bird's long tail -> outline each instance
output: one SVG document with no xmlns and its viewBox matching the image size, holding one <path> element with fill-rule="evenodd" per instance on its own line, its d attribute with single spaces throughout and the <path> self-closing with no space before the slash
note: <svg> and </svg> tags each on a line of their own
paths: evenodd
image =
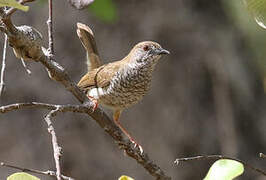
<svg viewBox="0 0 266 180">
<path fill-rule="evenodd" d="M 90 71 L 101 66 L 102 63 L 101 62 L 98 52 L 96 44 L 92 30 L 87 26 L 86 25 L 81 23 L 77 23 L 77 34 L 82 44 L 86 51 L 87 57 L 87 61 L 86 61 L 88 69 L 88 71 Z"/>
</svg>

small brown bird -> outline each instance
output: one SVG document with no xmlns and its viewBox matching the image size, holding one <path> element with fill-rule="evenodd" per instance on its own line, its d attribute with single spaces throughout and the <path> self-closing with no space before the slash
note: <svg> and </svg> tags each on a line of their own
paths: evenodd
<svg viewBox="0 0 266 180">
<path fill-rule="evenodd" d="M 97 51 L 95 41 L 92 40 L 93 34 L 90 29 L 86 29 L 84 25 L 78 23 L 78 34 L 87 52 L 87 56 L 89 60 L 90 64 L 88 71 L 81 79 L 78 84 L 78 87 L 82 89 L 86 93 L 89 98 L 106 107 L 113 110 L 113 119 L 117 126 L 127 135 L 130 140 L 142 150 L 142 149 L 122 126 L 119 121 L 120 114 L 125 109 L 139 102 L 148 91 L 151 83 L 152 73 L 157 63 L 162 56 L 160 55 L 169 54 L 169 51 L 165 50 L 156 42 L 148 41 L 141 42 L 134 46 L 128 55 L 121 60 L 110 63 L 97 67 L 100 63 L 99 57 Z M 90 31 L 87 35 L 85 31 Z M 91 44 L 95 46 L 92 48 Z"/>
</svg>

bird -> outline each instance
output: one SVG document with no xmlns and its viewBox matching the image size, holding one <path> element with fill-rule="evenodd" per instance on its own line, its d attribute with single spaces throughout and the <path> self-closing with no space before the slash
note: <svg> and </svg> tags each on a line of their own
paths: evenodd
<svg viewBox="0 0 266 180">
<path fill-rule="evenodd" d="M 88 98 L 95 102 L 95 109 L 99 104 L 113 111 L 113 121 L 129 139 L 134 145 L 139 147 L 142 152 L 142 147 L 136 142 L 122 125 L 120 122 L 119 118 L 123 110 L 128 108 L 142 100 L 143 96 L 147 93 L 150 88 L 153 72 L 162 55 L 171 54 L 168 50 L 162 48 L 161 45 L 153 41 L 145 41 L 137 43 L 129 53 L 125 57 L 120 60 L 105 64 L 102 65 L 96 46 L 93 34 L 89 27 L 80 23 L 77 30 L 78 35 L 83 45 L 87 51 L 88 65 L 88 71 L 80 80 L 77 84 L 79 88 L 85 92 Z"/>
</svg>

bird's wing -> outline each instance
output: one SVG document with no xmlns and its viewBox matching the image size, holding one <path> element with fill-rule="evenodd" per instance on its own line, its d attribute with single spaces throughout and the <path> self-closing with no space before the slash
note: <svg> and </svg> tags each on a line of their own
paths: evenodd
<svg viewBox="0 0 266 180">
<path fill-rule="evenodd" d="M 77 23 L 77 34 L 82 44 L 87 52 L 87 59 L 88 71 L 90 71 L 97 68 L 101 66 L 101 59 L 100 59 L 96 44 L 92 30 L 87 26 L 86 25 L 81 23 Z"/>
<path fill-rule="evenodd" d="M 98 68 L 91 71 L 90 71 L 82 77 L 77 86 L 86 92 L 91 89 L 96 87 L 99 88 L 103 88 L 109 85 L 111 80 L 119 69 L 120 68 L 124 65 L 124 62 L 120 61 L 117 61 L 112 63 L 106 64 Z"/>
</svg>

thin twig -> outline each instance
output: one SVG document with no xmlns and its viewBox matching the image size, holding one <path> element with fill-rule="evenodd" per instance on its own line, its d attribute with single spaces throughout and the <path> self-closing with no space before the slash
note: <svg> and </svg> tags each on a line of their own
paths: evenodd
<svg viewBox="0 0 266 180">
<path fill-rule="evenodd" d="M 136 149 L 134 145 L 123 133 L 108 116 L 101 108 L 97 108 L 94 112 L 88 113 L 98 124 L 102 128 L 114 139 L 116 143 L 118 143 L 119 147 L 124 150 L 128 156 L 134 159 L 154 177 L 161 180 L 166 179 L 166 180 L 171 179 L 169 176 L 165 175 L 164 171 L 155 163 L 153 162 L 145 152 L 141 153 L 137 147 Z M 39 55 L 32 59 L 38 62 L 42 63 L 49 72 L 53 80 L 54 80 L 60 83 L 64 86 L 66 90 L 72 93 L 80 103 L 84 104 L 86 102 L 90 104 L 93 104 L 87 97 L 84 92 L 79 89 L 76 84 L 69 76 L 63 67 L 53 59 L 52 59 L 50 55 L 46 55 L 43 51 L 43 47 L 42 50 L 33 53 Z M 30 39 L 26 38 L 28 34 L 18 33 L 16 28 L 10 19 L 3 21 L 8 32 L 7 34 L 9 38 L 12 38 L 12 44 L 13 48 L 18 48 L 26 46 L 30 43 L 32 44 L 31 49 L 33 48 L 38 51 L 38 43 L 32 43 Z M 30 54 L 30 49 L 25 47 L 24 54 Z M 23 41 L 19 41 L 22 37 Z M 1 108 L 0 112 L 3 112 Z"/>
<path fill-rule="evenodd" d="M 52 138 L 52 142 L 53 146 L 54 156 L 56 167 L 56 174 L 57 180 L 61 180 L 61 171 L 60 162 L 60 158 L 62 155 L 62 149 L 58 144 L 56 135 L 55 130 L 53 126 L 51 121 L 51 117 L 58 111 L 59 111 L 59 107 L 58 107 L 54 110 L 50 111 L 50 113 L 46 115 L 45 120 L 47 124 L 48 128 L 48 132 L 51 134 Z"/>
<path fill-rule="evenodd" d="M 53 34 L 53 21 L 52 23 L 53 15 L 53 9 L 52 9 L 53 7 L 52 0 L 47 1 L 49 2 L 49 16 L 47 21 L 48 29 L 49 46 L 49 52 L 51 57 L 54 56 L 54 49 Z"/>
<path fill-rule="evenodd" d="M 2 63 L 0 79 L 0 96 L 1 96 L 5 87 L 4 79 L 4 75 L 6 64 L 6 57 L 7 41 L 7 36 L 5 33 L 5 37 L 3 51 Z"/>
<path fill-rule="evenodd" d="M 27 74 L 31 75 L 31 71 L 30 70 L 27 66 L 23 58 L 21 58 L 21 60 L 22 64 L 25 69 L 27 73 Z"/>
<path fill-rule="evenodd" d="M 12 104 L 0 107 L 0 113 L 5 113 L 16 110 L 28 108 L 40 108 L 50 110 L 56 110 L 59 106 L 58 112 L 70 112 L 85 113 L 93 117 L 100 126 L 116 141 L 120 148 L 125 150 L 125 153 L 129 156 L 133 158 L 140 164 L 152 175 L 161 180 L 165 179 L 168 180 L 172 178 L 166 176 L 159 166 L 152 162 L 146 153 L 141 153 L 138 148 L 134 148 L 134 144 L 132 144 L 130 140 L 125 137 L 119 128 L 106 116 L 104 112 L 99 109 L 99 108 L 92 112 L 93 107 L 93 103 L 89 104 L 84 103 L 83 105 L 56 105 L 43 103 L 33 102 L 30 103 L 20 103 Z"/>
<path fill-rule="evenodd" d="M 20 103 L 12 104 L 0 107 L 0 113 L 5 113 L 16 110 L 28 108 L 38 108 L 50 110 L 55 110 L 59 107 L 58 111 L 56 112 L 70 112 L 85 113 L 89 114 L 92 113 L 93 105 L 59 105 L 43 103 L 35 102 L 32 102 L 28 103 Z"/>
<path fill-rule="evenodd" d="M 246 167 L 263 175 L 266 176 L 266 172 L 260 169 L 256 168 L 253 166 L 239 159 L 226 156 L 222 155 L 198 155 L 200 156 L 191 157 L 181 158 L 177 158 L 174 163 L 177 165 L 182 161 L 186 162 L 187 161 L 200 160 L 215 159 L 213 160 L 224 159 L 228 159 L 240 162 L 241 163 Z"/>
<path fill-rule="evenodd" d="M 0 165 L 6 167 L 12 168 L 14 169 L 21 170 L 23 172 L 29 172 L 38 174 L 47 175 L 54 177 L 56 177 L 56 172 L 50 170 L 44 171 L 37 170 L 28 168 L 24 168 L 12 165 L 2 162 L 0 162 Z M 67 176 L 61 175 L 61 178 L 64 180 L 75 180 L 72 178 Z"/>
</svg>

